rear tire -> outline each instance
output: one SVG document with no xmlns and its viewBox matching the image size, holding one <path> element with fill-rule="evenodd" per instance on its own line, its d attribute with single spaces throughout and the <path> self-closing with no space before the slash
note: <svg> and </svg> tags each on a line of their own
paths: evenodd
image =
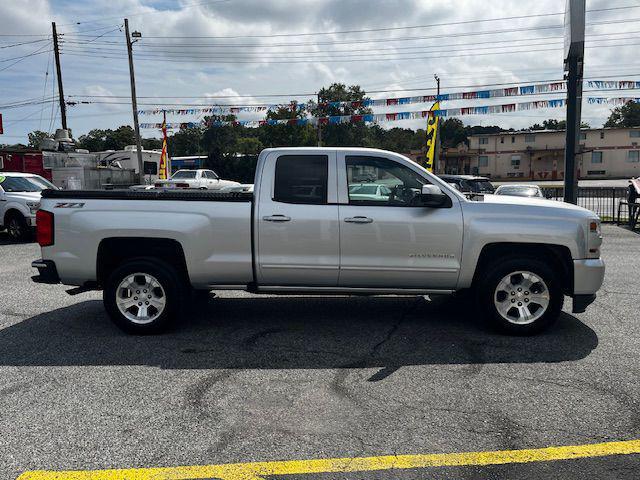
<svg viewBox="0 0 640 480">
<path fill-rule="evenodd" d="M 182 277 L 172 266 L 160 260 L 151 258 L 141 258 L 127 261 L 113 271 L 106 282 L 103 294 L 104 306 L 113 322 L 125 332 L 135 334 L 156 334 L 167 330 L 178 319 L 183 308 L 185 296 L 185 287 L 178 282 Z"/>
<path fill-rule="evenodd" d="M 489 323 L 504 333 L 515 335 L 532 335 L 547 329 L 557 320 L 562 309 L 564 298 L 560 275 L 545 263 L 531 257 L 509 257 L 493 264 L 483 274 L 477 289 L 478 301 Z"/>
</svg>

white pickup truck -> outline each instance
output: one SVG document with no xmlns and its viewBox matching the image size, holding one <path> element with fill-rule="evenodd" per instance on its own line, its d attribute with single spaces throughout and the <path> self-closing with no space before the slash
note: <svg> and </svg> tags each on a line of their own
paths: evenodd
<svg viewBox="0 0 640 480">
<path fill-rule="evenodd" d="M 258 159 L 254 194 L 187 191 L 44 191 L 36 225 L 43 258 L 32 263 L 40 271 L 33 281 L 74 285 L 73 293 L 90 289 L 103 289 L 105 307 L 114 322 L 130 333 L 161 332 L 184 311 L 189 293 L 196 290 L 241 289 L 255 293 L 284 294 L 398 294 L 403 295 L 450 294 L 460 291 L 473 291 L 479 308 L 471 310 L 503 330 L 515 334 L 531 334 L 546 328 L 559 316 L 565 295 L 573 297 L 573 313 L 583 312 L 594 299 L 604 277 L 604 264 L 600 257 L 601 234 L 599 217 L 584 208 L 548 200 L 486 195 L 482 201 L 468 201 L 461 193 L 404 156 L 381 150 L 357 148 L 280 148 L 263 150 Z M 383 186 L 370 193 L 358 193 L 364 183 Z"/>
<path fill-rule="evenodd" d="M 36 212 L 40 204 L 41 190 L 46 189 L 58 189 L 53 184 L 41 176 L 29 173 L 13 172 L 0 172 L 0 229 L 5 229 L 13 241 L 22 241 L 29 237 L 36 221 Z"/>
</svg>

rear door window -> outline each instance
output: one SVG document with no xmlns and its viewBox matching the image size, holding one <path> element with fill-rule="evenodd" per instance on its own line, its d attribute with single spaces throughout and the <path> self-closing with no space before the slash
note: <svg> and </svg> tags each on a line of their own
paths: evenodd
<svg viewBox="0 0 640 480">
<path fill-rule="evenodd" d="M 285 155 L 279 157 L 276 162 L 275 175 L 275 184 L 273 200 L 278 202 L 302 204 L 326 204 L 328 188 L 328 157 L 324 155 Z"/>
</svg>

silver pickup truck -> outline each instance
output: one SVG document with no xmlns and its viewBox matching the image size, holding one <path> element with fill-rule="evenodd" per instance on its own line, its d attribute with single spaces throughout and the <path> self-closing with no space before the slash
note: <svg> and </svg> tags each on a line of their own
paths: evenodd
<svg viewBox="0 0 640 480">
<path fill-rule="evenodd" d="M 479 201 L 468 201 L 460 192 L 402 155 L 385 151 L 360 148 L 279 148 L 263 150 L 258 159 L 254 193 L 219 193 L 203 191 L 44 191 L 37 217 L 37 235 L 43 258 L 32 263 L 40 273 L 32 278 L 37 282 L 77 285 L 70 293 L 103 288 L 104 306 L 115 323 L 130 333 L 160 332 L 183 313 L 192 292 L 239 288 L 254 293 L 285 294 L 392 294 L 407 295 L 472 293 L 479 308 L 468 310 L 486 318 L 502 330 L 514 334 L 535 334 L 551 324 L 559 316 L 565 295 L 573 297 L 573 313 L 584 312 L 603 282 L 605 264 L 600 258 L 600 220 L 594 213 L 576 206 L 548 200 L 487 195 Z"/>
</svg>

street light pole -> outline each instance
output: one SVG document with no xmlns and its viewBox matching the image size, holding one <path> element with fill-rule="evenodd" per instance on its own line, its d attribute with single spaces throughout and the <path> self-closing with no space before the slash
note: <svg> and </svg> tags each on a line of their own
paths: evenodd
<svg viewBox="0 0 640 480">
<path fill-rule="evenodd" d="M 129 29 L 128 19 L 124 18 L 126 41 L 127 45 L 129 66 L 132 102 L 133 118 L 137 151 L 137 159 L 140 183 L 144 183 L 144 168 L 142 156 L 142 150 L 138 115 L 136 90 L 134 69 L 132 51 L 132 42 Z M 141 36 L 139 32 L 133 32 L 138 38 Z"/>
</svg>

